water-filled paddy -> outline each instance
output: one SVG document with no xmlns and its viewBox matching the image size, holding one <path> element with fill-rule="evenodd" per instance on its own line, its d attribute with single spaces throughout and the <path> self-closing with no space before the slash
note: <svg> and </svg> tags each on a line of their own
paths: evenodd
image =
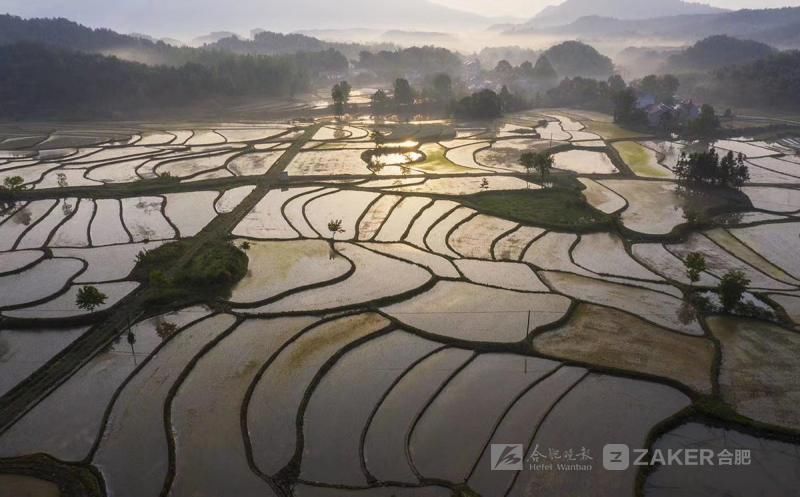
<svg viewBox="0 0 800 497">
<path fill-rule="evenodd" d="M 555 168 L 571 171 L 581 174 L 613 174 L 619 171 L 604 152 L 599 152 L 583 150 L 572 150 L 565 152 L 561 152 L 554 155 L 555 163 Z"/>
<path fill-rule="evenodd" d="M 57 132 L 45 144 L 46 149 L 0 153 L 0 178 L 19 172 L 34 188 L 0 213 L 0 396 L 62 352 L 92 337 L 85 332 L 108 317 L 96 311 L 138 309 L 154 288 L 134 268 L 138 254 L 181 236 L 190 246 L 224 238 L 243 250 L 248 260 L 247 274 L 211 307 L 234 315 L 209 316 L 210 308 L 171 309 L 188 305 L 169 298 L 155 316 L 133 314 L 130 336 L 124 328 L 59 377 L 59 384 L 0 433 L 0 458 L 43 453 L 99 471 L 108 495 L 139 497 L 194 494 L 278 495 L 287 488 L 293 496 L 447 497 L 462 482 L 479 495 L 576 494 L 633 495 L 636 473 L 590 471 L 537 479 L 536 473 L 491 471 L 491 443 L 521 443 L 526 456 L 548 448 L 591 450 L 597 470 L 603 444 L 613 439 L 639 447 L 677 441 L 661 433 L 664 421 L 695 401 L 695 409 L 724 427 L 682 431 L 687 424 L 671 428 L 696 444 L 713 445 L 737 429 L 742 416 L 786 430 L 798 430 L 797 346 L 791 322 L 800 319 L 800 270 L 794 260 L 799 236 L 791 221 L 800 204 L 793 187 L 795 158 L 773 140 L 733 140 L 718 145 L 748 152 L 754 168 L 742 195 L 690 192 L 677 186 L 670 173 L 684 144 L 642 141 L 599 114 L 553 110 L 545 127 L 533 113 L 487 123 L 375 124 L 372 119 L 323 123 L 314 138 L 288 124 L 185 123 L 120 132 Z M 506 212 L 504 220 L 484 210 L 480 194 L 488 190 L 501 201 L 507 190 L 528 190 L 531 198 L 543 191 L 518 163 L 521 152 L 549 148 L 551 131 L 562 171 L 553 172 L 554 184 L 599 221 L 555 224 Z M 688 302 L 692 294 L 719 302 L 713 291 L 725 271 L 741 269 L 752 280 L 744 299 L 776 322 L 708 315 Z M 688 497 L 697 493 L 692 477 L 661 467 L 644 480 L 645 495 L 663 495 L 665 485 Z M 398 145 L 426 155 L 423 162 L 370 168 L 365 151 L 395 151 Z M 77 290 L 93 284 L 108 297 L 93 313 L 77 307 Z M 683 261 L 692 250 L 705 254 L 708 269 L 692 287 Z M 752 432 L 778 466 L 797 459 L 778 457 L 775 442 Z M 724 495 L 730 480 L 702 474 L 711 484 L 708 495 Z M 381 148 L 368 135 L 374 128 L 397 133 Z M 773 488 L 795 488 L 797 477 L 775 478 Z M 331 232 L 328 222 L 341 219 L 343 232 Z M 39 132 L 12 134 L 29 141 Z M 688 222 L 698 213 L 703 227 Z"/>
<path fill-rule="evenodd" d="M 468 341 L 489 342 L 517 342 L 525 339 L 531 329 L 557 321 L 567 312 L 570 302 L 567 298 L 552 294 L 518 292 L 457 282 L 441 282 L 429 291 L 408 301 L 386 307 L 384 311 L 411 326 L 436 335 Z"/>
</svg>

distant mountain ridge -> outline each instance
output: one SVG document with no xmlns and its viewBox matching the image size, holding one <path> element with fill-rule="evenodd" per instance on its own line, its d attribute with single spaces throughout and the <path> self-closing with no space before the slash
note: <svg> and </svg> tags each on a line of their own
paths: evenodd
<svg viewBox="0 0 800 497">
<path fill-rule="evenodd" d="M 245 34 L 255 27 L 282 32 L 324 28 L 349 28 L 358 27 L 377 28 L 384 31 L 390 29 L 441 30 L 443 26 L 456 30 L 467 27 L 482 29 L 496 22 L 483 16 L 446 7 L 427 0 L 406 0 L 402 2 L 376 2 L 372 0 L 339 0 L 335 2 L 321 2 L 317 0 L 288 0 L 278 4 L 261 0 L 238 0 L 234 2 L 222 2 L 218 0 L 172 0 L 160 2 L 149 0 L 127 0 L 123 2 L 110 2 L 106 0 L 2 0 L 1 11 L 26 17 L 66 17 L 91 26 L 102 26 L 122 32 L 138 32 L 157 37 L 167 36 L 191 39 L 198 35 L 218 31 L 230 31 Z"/>
<path fill-rule="evenodd" d="M 743 10 L 713 14 L 683 15 L 634 20 L 627 20 L 594 16 L 583 17 L 567 25 L 542 28 L 528 25 L 518 27 L 505 33 L 518 35 L 526 33 L 565 37 L 590 38 L 640 38 L 671 40 L 691 43 L 715 35 L 725 35 L 762 42 L 781 48 L 791 48 L 800 46 L 800 7 L 787 7 L 778 9 Z"/>
<path fill-rule="evenodd" d="M 529 27 L 549 27 L 569 24 L 583 17 L 591 16 L 606 17 L 623 20 L 631 20 L 682 15 L 716 14 L 729 11 L 700 3 L 693 3 L 680 0 L 606 0 L 602 2 L 595 0 L 567 0 L 561 4 L 545 8 L 525 25 Z"/>
<path fill-rule="evenodd" d="M 669 57 L 665 70 L 671 72 L 700 71 L 706 71 L 726 66 L 741 64 L 747 64 L 773 55 L 776 51 L 773 47 L 756 41 L 733 38 L 726 35 L 716 35 L 700 41 L 686 49 Z"/>
</svg>

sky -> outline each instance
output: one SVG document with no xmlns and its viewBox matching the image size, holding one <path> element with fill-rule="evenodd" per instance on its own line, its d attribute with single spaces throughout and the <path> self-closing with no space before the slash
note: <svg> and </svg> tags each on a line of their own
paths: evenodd
<svg viewBox="0 0 800 497">
<path fill-rule="evenodd" d="M 336 0 L 335 2 L 320 0 L 0 0 L 0 15 L 7 12 L 25 17 L 47 17 L 62 16 L 93 27 L 107 27 L 123 33 L 137 32 L 160 37 L 170 37 L 186 40 L 215 31 L 232 31 L 246 36 L 254 27 L 284 32 L 308 29 L 329 29 L 370 28 L 374 30 L 407 29 L 434 31 L 449 27 L 454 31 L 485 28 L 486 20 L 474 14 L 497 19 L 489 22 L 524 22 L 549 5 L 558 4 L 564 0 L 405 0 L 398 2 L 383 0 Z M 700 0 L 725 8 L 799 6 L 800 0 Z M 443 7 L 426 5 L 426 1 L 461 10 L 462 14 L 446 11 Z M 644 6 L 655 0 L 637 0 Z M 602 4 L 603 0 L 583 0 Z"/>
<path fill-rule="evenodd" d="M 546 6 L 560 4 L 563 0 L 438 0 L 433 0 L 434 2 L 451 7 L 478 13 L 487 16 L 510 16 L 528 18 L 533 16 Z M 800 0 L 705 0 L 697 3 L 705 3 L 718 7 L 731 9 L 752 8 L 769 8 L 800 5 Z"/>
</svg>

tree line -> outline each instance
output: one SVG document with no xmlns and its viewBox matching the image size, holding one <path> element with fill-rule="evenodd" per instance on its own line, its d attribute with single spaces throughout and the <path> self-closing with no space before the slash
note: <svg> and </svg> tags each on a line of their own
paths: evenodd
<svg viewBox="0 0 800 497">
<path fill-rule="evenodd" d="M 246 95 L 263 96 L 287 96 L 308 88 L 311 74 L 317 61 L 309 54 L 275 57 L 253 56 L 228 56 L 209 64 L 190 63 L 179 67 L 145 65 L 100 55 L 66 51 L 35 44 L 21 43 L 0 47 L 0 107 L 3 117 L 12 119 L 52 116 L 84 118 L 109 117 L 144 109 L 171 108 L 194 103 L 203 98 Z"/>
</svg>

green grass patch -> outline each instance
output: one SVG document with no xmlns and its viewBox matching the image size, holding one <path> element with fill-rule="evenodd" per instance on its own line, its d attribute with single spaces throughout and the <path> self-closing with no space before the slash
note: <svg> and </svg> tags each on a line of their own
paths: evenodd
<svg viewBox="0 0 800 497">
<path fill-rule="evenodd" d="M 429 143 L 422 146 L 420 150 L 425 154 L 426 158 L 423 162 L 417 163 L 413 165 L 415 169 L 434 174 L 448 174 L 467 173 L 474 172 L 474 169 L 465 167 L 455 164 L 446 157 L 446 149 L 441 145 L 434 143 Z"/>
<path fill-rule="evenodd" d="M 189 241 L 178 241 L 162 245 L 154 250 L 140 252 L 134 274 L 135 279 L 149 283 L 151 295 L 149 301 L 154 304 L 162 304 L 181 299 L 212 299 L 220 297 L 224 298 L 228 297 L 234 285 L 246 275 L 248 266 L 248 257 L 241 249 L 226 241 L 217 241 L 205 244 L 186 262 L 182 262 L 191 247 Z"/>
<path fill-rule="evenodd" d="M 614 123 L 595 121 L 585 121 L 586 130 L 594 133 L 600 136 L 604 139 L 609 140 L 621 139 L 637 137 L 643 135 L 643 133 L 623 128 Z"/>
<path fill-rule="evenodd" d="M 607 228 L 613 222 L 611 217 L 592 208 L 587 203 L 578 189 L 568 188 L 553 188 L 541 190 L 496 191 L 481 193 L 467 197 L 467 204 L 484 213 L 526 224 L 555 229 L 562 229 L 574 231 L 587 231 Z"/>
<path fill-rule="evenodd" d="M 414 140 L 422 143 L 429 142 L 437 142 L 454 138 L 456 134 L 454 129 L 447 124 L 437 123 L 415 124 L 413 123 L 402 123 L 386 126 L 392 131 L 386 140 L 394 142 L 408 140 Z"/>
<path fill-rule="evenodd" d="M 613 143 L 613 146 L 617 151 L 622 159 L 631 169 L 637 176 L 657 178 L 671 178 L 672 176 L 669 171 L 658 163 L 656 153 L 640 144 L 631 141 Z"/>
</svg>

